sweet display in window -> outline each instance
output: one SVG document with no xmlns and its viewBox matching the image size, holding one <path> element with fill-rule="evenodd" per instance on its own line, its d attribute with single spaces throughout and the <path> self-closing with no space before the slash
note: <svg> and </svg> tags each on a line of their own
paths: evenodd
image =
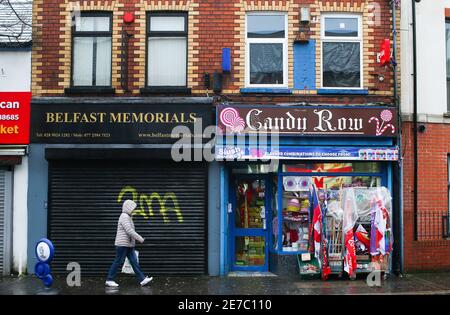
<svg viewBox="0 0 450 315">
<path fill-rule="evenodd" d="M 286 177 L 284 180 L 282 200 L 282 250 L 286 252 L 297 252 L 302 251 L 304 252 L 308 250 L 310 213 L 311 201 L 311 194 L 309 190 L 310 184 L 310 179 L 307 177 Z"/>
</svg>

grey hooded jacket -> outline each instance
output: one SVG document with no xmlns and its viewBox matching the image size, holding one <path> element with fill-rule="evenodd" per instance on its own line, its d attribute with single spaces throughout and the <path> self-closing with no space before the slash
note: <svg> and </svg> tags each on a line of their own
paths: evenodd
<svg viewBox="0 0 450 315">
<path fill-rule="evenodd" d="M 119 218 L 117 229 L 117 232 L 115 240 L 115 246 L 126 247 L 135 247 L 135 241 L 142 243 L 144 242 L 144 238 L 143 238 L 137 233 L 136 233 L 133 221 L 131 215 L 133 211 L 137 206 L 135 202 L 131 200 L 126 200 L 123 204 L 122 208 L 122 212 Z"/>
</svg>

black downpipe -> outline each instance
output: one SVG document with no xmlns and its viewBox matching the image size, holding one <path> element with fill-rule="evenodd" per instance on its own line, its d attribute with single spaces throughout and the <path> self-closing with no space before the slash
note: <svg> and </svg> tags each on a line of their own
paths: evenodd
<svg viewBox="0 0 450 315">
<path fill-rule="evenodd" d="M 413 198 L 414 224 L 414 240 L 417 241 L 418 239 L 418 143 L 417 112 L 417 59 L 416 18 L 416 2 L 420 2 L 420 0 L 412 0 L 412 18 L 413 40 L 413 141 L 414 167 Z"/>
<path fill-rule="evenodd" d="M 393 164 L 393 172 L 398 176 L 394 176 L 393 189 L 394 215 L 393 219 L 394 235 L 395 240 L 394 245 L 393 263 L 392 267 L 394 274 L 399 275 L 403 272 L 403 217 L 402 213 L 403 209 L 402 196 L 402 158 L 402 124 L 400 102 L 398 94 L 398 83 L 397 74 L 398 68 L 397 61 L 397 9 L 396 4 L 393 0 L 391 3 L 392 16 L 393 50 L 393 67 L 392 67 L 394 82 L 394 104 L 397 111 L 397 124 L 399 127 L 397 133 L 396 141 L 399 151 L 399 159 L 398 163 Z"/>
</svg>

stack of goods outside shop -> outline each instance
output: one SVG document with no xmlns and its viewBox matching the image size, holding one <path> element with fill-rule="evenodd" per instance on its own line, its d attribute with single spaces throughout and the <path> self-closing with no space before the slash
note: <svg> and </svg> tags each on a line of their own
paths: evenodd
<svg viewBox="0 0 450 315">
<path fill-rule="evenodd" d="M 351 279 L 355 279 L 358 273 L 369 273 L 375 270 L 388 273 L 390 269 L 393 244 L 392 227 L 392 201 L 390 191 L 374 182 L 374 178 L 354 177 L 282 176 L 282 186 L 277 190 L 282 193 L 276 198 L 277 204 L 273 208 L 273 233 L 275 246 L 280 245 L 278 231 L 282 231 L 281 240 L 283 252 L 298 252 L 297 259 L 300 275 L 306 278 L 322 277 L 325 281 L 332 274 L 340 276 L 347 275 Z M 282 205 L 282 222 L 278 222 L 281 215 L 277 213 L 278 203 Z"/>
</svg>

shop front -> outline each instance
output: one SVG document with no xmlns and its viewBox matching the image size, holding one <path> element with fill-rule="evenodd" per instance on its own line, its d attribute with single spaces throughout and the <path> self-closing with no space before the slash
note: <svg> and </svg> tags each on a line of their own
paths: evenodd
<svg viewBox="0 0 450 315">
<path fill-rule="evenodd" d="M 16 271 L 21 274 L 23 270 L 22 265 L 22 261 L 27 259 L 23 256 L 22 248 L 26 239 L 26 229 L 22 225 L 24 218 L 26 221 L 26 205 L 23 199 L 23 193 L 27 188 L 26 180 L 27 174 L 27 151 L 29 140 L 29 116 L 31 92 L 0 92 L 0 276 L 4 275 L 8 275 Z"/>
<path fill-rule="evenodd" d="M 395 142 L 397 127 L 395 122 L 396 110 L 389 107 L 271 106 L 230 105 L 217 107 L 217 122 L 219 132 L 223 134 L 216 146 L 216 159 L 222 162 L 222 228 L 223 232 L 221 264 L 223 274 L 236 271 L 251 271 L 270 272 L 281 275 L 319 275 L 323 272 L 341 275 L 347 273 L 353 277 L 359 272 L 369 272 L 375 268 L 390 272 L 392 263 L 393 219 L 394 165 L 398 160 L 398 148 Z M 385 216 L 380 224 L 379 213 Z"/>
<path fill-rule="evenodd" d="M 202 159 L 175 162 L 172 153 L 172 145 L 179 140 L 179 134 L 172 138 L 172 129 L 178 126 L 192 132 L 188 137 L 192 147 L 205 139 L 193 126 L 201 120 L 204 127 L 211 124 L 213 112 L 210 100 L 186 101 L 182 103 L 148 99 L 112 100 L 107 103 L 83 102 L 74 104 L 72 100 L 56 104 L 42 99 L 32 102 L 32 139 L 30 168 L 46 170 L 30 174 L 30 213 L 35 220 L 30 233 L 30 243 L 43 236 L 49 237 L 57 250 L 52 266 L 54 273 L 66 273 L 69 262 L 78 262 L 83 274 L 105 275 L 114 257 L 114 238 L 123 200 L 132 199 L 138 204 L 138 210 L 134 218 L 136 229 L 145 239 L 144 244 L 137 246 L 140 264 L 145 272 L 154 275 L 208 275 L 208 247 L 208 188 L 209 164 Z"/>
</svg>

